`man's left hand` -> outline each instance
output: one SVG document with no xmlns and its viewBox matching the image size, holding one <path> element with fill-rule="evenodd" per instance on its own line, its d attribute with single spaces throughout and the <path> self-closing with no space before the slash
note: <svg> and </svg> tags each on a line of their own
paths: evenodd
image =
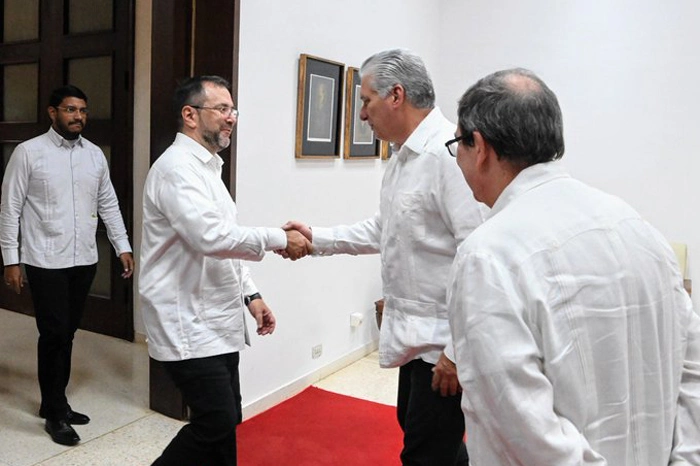
<svg viewBox="0 0 700 466">
<path fill-rule="evenodd" d="M 442 353 L 438 361 L 432 370 L 433 370 L 432 386 L 433 391 L 440 391 L 441 396 L 453 396 L 461 392 L 455 363 L 453 362 Z"/>
<path fill-rule="evenodd" d="M 254 299 L 248 304 L 248 308 L 253 317 L 255 318 L 257 326 L 257 335 L 266 335 L 271 334 L 274 332 L 276 325 L 276 320 L 271 310 L 270 310 L 262 299 Z"/>
<path fill-rule="evenodd" d="M 122 264 L 123 270 L 122 275 L 121 273 L 122 278 L 128 278 L 133 275 L 134 267 L 134 262 L 132 254 L 127 252 L 128 253 L 122 253 L 119 257 Z"/>
</svg>

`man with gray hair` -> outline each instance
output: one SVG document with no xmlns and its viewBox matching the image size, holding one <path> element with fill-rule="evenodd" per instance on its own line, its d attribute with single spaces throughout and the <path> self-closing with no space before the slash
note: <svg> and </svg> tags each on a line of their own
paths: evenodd
<svg viewBox="0 0 700 466">
<path fill-rule="evenodd" d="M 476 198 L 492 208 L 489 218 L 460 245 L 450 278 L 449 312 L 472 460 L 478 465 L 589 465 L 648 466 L 700 464 L 700 317 L 694 313 L 673 251 L 663 236 L 623 201 L 571 178 L 557 160 L 564 155 L 562 114 L 556 97 L 541 79 L 525 69 L 500 71 L 480 80 L 461 97 L 456 138 L 447 142 Z"/>
<path fill-rule="evenodd" d="M 364 62 L 361 69 L 361 119 L 368 122 L 379 138 L 393 143 L 393 154 L 386 168 L 382 184 L 379 210 L 373 217 L 351 225 L 312 229 L 300 222 L 290 222 L 284 227 L 298 229 L 311 241 L 316 255 L 381 253 L 383 288 L 385 302 L 379 342 L 380 365 L 387 368 L 400 367 L 397 406 L 397 416 L 404 433 L 404 445 L 401 455 L 402 465 L 448 466 L 469 464 L 464 439 L 464 418 L 460 408 L 460 390 L 456 376 L 446 305 L 446 284 L 449 270 L 458 246 L 482 221 L 482 206 L 475 201 L 444 145 L 444 141 L 451 136 L 454 127 L 435 106 L 433 85 L 423 62 L 418 56 L 405 50 L 390 50 L 375 54 Z"/>
</svg>

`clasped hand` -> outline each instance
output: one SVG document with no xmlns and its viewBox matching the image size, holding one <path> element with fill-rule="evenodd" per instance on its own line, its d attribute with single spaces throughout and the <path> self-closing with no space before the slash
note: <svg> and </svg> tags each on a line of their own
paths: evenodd
<svg viewBox="0 0 700 466">
<path fill-rule="evenodd" d="M 286 231 L 287 237 L 287 248 L 283 250 L 274 251 L 281 256 L 292 260 L 296 260 L 312 253 L 313 251 L 311 231 L 310 227 L 300 222 L 290 221 L 281 227 Z"/>
<path fill-rule="evenodd" d="M 286 259 L 296 260 L 312 253 L 313 251 L 311 228 L 300 222 L 294 221 L 290 221 L 281 227 L 285 230 L 287 237 L 287 247 L 283 250 L 277 250 L 274 252 Z"/>
</svg>

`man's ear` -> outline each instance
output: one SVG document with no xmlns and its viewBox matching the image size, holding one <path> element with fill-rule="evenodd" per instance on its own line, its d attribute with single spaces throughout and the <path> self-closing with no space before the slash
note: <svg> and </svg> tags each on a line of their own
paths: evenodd
<svg viewBox="0 0 700 466">
<path fill-rule="evenodd" d="M 186 104 L 181 110 L 181 114 L 184 126 L 192 129 L 196 128 L 198 123 L 198 117 L 196 109 Z"/>
<path fill-rule="evenodd" d="M 404 102 L 405 98 L 405 90 L 401 84 L 395 84 L 392 88 L 389 95 L 391 99 L 391 104 L 398 106 Z"/>
<path fill-rule="evenodd" d="M 55 107 L 51 106 L 50 105 L 47 109 L 47 112 L 49 117 L 53 124 L 53 121 L 54 123 L 57 115 L 57 110 Z"/>
<path fill-rule="evenodd" d="M 483 137 L 479 131 L 474 131 L 473 134 L 474 143 L 476 155 L 475 164 L 477 170 L 481 171 L 488 170 L 489 166 L 492 162 L 491 157 L 495 157 L 496 154 L 492 147 Z"/>
</svg>

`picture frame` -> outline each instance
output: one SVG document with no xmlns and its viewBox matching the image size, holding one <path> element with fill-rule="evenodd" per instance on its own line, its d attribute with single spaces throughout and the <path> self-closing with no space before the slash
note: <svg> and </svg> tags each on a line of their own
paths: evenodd
<svg viewBox="0 0 700 466">
<path fill-rule="evenodd" d="M 360 80 L 359 69 L 354 67 L 348 67 L 346 74 L 345 111 L 344 142 L 344 148 L 343 155 L 345 159 L 365 159 L 378 158 L 381 156 L 382 142 L 376 138 L 374 132 L 368 123 L 360 119 L 360 112 L 363 104 L 360 98 L 360 90 L 361 84 Z"/>
<path fill-rule="evenodd" d="M 302 159 L 323 159 L 340 157 L 341 104 L 343 92 L 344 64 L 306 54 L 301 54 L 299 61 L 296 140 L 295 147 L 295 157 Z"/>
</svg>

